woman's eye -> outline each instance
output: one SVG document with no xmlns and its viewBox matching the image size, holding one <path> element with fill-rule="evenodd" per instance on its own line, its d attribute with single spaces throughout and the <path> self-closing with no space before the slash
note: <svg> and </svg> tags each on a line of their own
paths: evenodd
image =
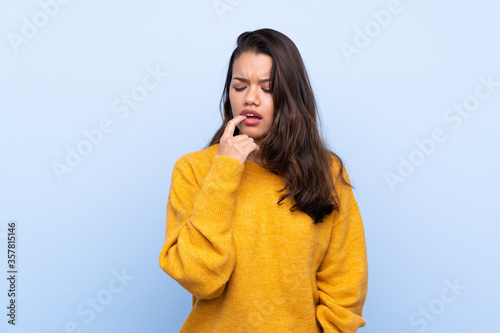
<svg viewBox="0 0 500 333">
<path fill-rule="evenodd" d="M 245 87 L 233 87 L 235 91 L 240 92 L 238 91 L 242 91 L 247 88 Z M 262 88 L 263 91 L 267 93 L 271 93 L 272 91 L 268 89 Z"/>
</svg>

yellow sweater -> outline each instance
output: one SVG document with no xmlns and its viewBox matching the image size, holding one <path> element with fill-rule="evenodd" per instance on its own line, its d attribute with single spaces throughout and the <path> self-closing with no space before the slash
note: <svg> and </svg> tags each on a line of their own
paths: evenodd
<svg viewBox="0 0 500 333">
<path fill-rule="evenodd" d="M 166 238 L 159 257 L 160 267 L 171 277 L 193 295 L 193 307 L 179 332 L 220 333 L 249 332 L 253 333 L 310 332 L 354 332 L 366 323 L 361 316 L 367 290 L 367 263 L 364 230 L 358 206 L 350 188 L 340 186 L 341 210 L 328 215 L 322 223 L 314 224 L 311 218 L 301 211 L 290 212 L 292 202 L 290 198 L 277 205 L 281 193 L 276 192 L 286 186 L 282 178 L 252 161 L 246 160 L 244 164 L 231 157 L 217 155 L 218 144 L 208 148 L 182 156 L 174 166 L 167 208 Z"/>
</svg>

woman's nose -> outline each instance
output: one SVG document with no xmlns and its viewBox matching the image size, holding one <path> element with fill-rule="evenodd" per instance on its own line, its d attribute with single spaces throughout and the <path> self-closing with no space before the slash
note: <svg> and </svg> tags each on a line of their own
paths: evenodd
<svg viewBox="0 0 500 333">
<path fill-rule="evenodd" d="M 250 87 L 247 89 L 247 93 L 245 97 L 245 103 L 249 105 L 256 104 L 258 104 L 259 103 L 258 88 L 254 87 Z"/>
</svg>

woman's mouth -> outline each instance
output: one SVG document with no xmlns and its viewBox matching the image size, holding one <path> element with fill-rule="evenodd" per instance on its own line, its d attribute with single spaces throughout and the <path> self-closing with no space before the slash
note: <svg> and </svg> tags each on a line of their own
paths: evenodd
<svg viewBox="0 0 500 333">
<path fill-rule="evenodd" d="M 240 115 L 246 116 L 246 119 L 244 120 L 245 124 L 250 125 L 255 125 L 261 122 L 262 120 L 262 116 L 257 112 L 253 110 L 245 110 L 240 113 Z"/>
<path fill-rule="evenodd" d="M 262 119 L 254 116 L 248 116 L 247 114 L 247 118 L 244 120 L 245 124 L 250 125 L 256 125 L 262 121 Z"/>
</svg>

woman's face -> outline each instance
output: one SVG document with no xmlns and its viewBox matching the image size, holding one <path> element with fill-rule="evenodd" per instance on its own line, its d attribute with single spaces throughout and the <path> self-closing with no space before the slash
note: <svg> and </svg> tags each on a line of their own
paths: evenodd
<svg viewBox="0 0 500 333">
<path fill-rule="evenodd" d="M 237 125 L 239 132 L 253 138 L 256 143 L 260 145 L 264 136 L 269 132 L 273 121 L 274 109 L 273 99 L 270 90 L 270 76 L 272 64 L 272 58 L 264 54 L 257 54 L 253 52 L 244 52 L 233 62 L 233 75 L 231 83 L 229 96 L 233 117 L 242 114 L 248 114 L 252 115 Z"/>
</svg>

